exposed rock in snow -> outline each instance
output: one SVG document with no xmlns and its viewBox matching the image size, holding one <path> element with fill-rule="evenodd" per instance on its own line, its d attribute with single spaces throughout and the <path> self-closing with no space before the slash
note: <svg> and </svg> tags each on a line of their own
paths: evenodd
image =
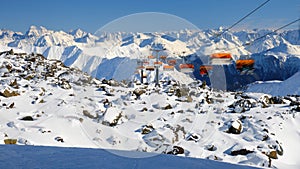
<svg viewBox="0 0 300 169">
<path fill-rule="evenodd" d="M 235 120 L 235 122 L 234 120 L 228 130 L 229 133 L 236 134 L 240 134 L 243 130 L 242 122 L 239 120 Z"/>
</svg>

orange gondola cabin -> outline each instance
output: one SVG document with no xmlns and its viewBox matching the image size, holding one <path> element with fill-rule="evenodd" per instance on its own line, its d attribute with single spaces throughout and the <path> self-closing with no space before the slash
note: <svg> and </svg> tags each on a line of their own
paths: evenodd
<svg viewBox="0 0 300 169">
<path fill-rule="evenodd" d="M 155 59 L 155 56 L 151 55 L 147 57 L 149 58 L 147 59 Z"/>
<path fill-rule="evenodd" d="M 162 65 L 162 62 L 158 61 L 153 63 L 154 65 L 154 66 L 158 67 Z"/>
<path fill-rule="evenodd" d="M 181 72 L 185 73 L 189 73 L 194 71 L 194 65 L 192 64 L 180 64 L 179 67 Z"/>
<path fill-rule="evenodd" d="M 140 70 L 146 68 L 143 66 L 139 66 L 135 69 Z"/>
<path fill-rule="evenodd" d="M 215 53 L 211 55 L 211 58 L 215 58 L 220 59 L 222 58 L 223 59 L 227 58 L 225 59 L 231 59 L 232 58 L 230 53 Z"/>
<path fill-rule="evenodd" d="M 144 68 L 148 71 L 154 71 L 155 69 L 155 67 L 153 66 L 147 66 Z"/>
<path fill-rule="evenodd" d="M 174 71 L 174 66 L 170 65 L 164 65 L 163 68 L 164 71 Z"/>
<path fill-rule="evenodd" d="M 212 72 L 213 66 L 209 65 L 204 65 L 200 66 L 200 74 L 201 76 L 208 75 L 208 74 L 211 70 Z"/>
<path fill-rule="evenodd" d="M 231 64 L 232 57 L 230 53 L 216 53 L 212 54 L 210 58 L 211 60 L 211 64 L 214 65 L 226 65 Z"/>
<path fill-rule="evenodd" d="M 168 60 L 168 64 L 173 66 L 176 65 L 176 60 L 172 59 L 173 60 Z"/>
<path fill-rule="evenodd" d="M 236 69 L 240 71 L 246 70 L 250 70 L 253 69 L 255 61 L 256 60 L 250 59 L 246 59 L 248 60 L 237 60 L 236 63 Z"/>
<path fill-rule="evenodd" d="M 163 55 L 159 57 L 161 58 L 160 59 L 164 60 L 168 57 L 164 55 Z"/>
<path fill-rule="evenodd" d="M 149 65 L 149 61 L 143 61 L 143 65 Z"/>
</svg>

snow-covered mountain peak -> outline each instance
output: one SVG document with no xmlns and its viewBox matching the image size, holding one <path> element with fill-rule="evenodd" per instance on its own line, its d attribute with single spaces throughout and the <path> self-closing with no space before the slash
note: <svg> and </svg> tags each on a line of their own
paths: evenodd
<svg viewBox="0 0 300 169">
<path fill-rule="evenodd" d="M 281 41 L 279 45 L 266 51 L 267 54 L 269 54 L 285 56 L 293 55 L 297 57 L 300 57 L 300 45 L 292 45 L 287 41 L 283 39 L 281 39 Z"/>
<path fill-rule="evenodd" d="M 13 31 L 5 30 L 1 30 L 0 39 L 0 43 L 2 46 L 21 49 L 29 53 L 33 52 L 42 54 L 48 58 L 53 58 L 61 60 L 70 66 L 77 67 L 86 72 L 95 75 L 99 78 L 112 78 L 115 74 L 119 74 L 117 70 L 109 69 L 107 74 L 103 73 L 104 67 L 111 64 L 117 66 L 124 64 L 129 64 L 120 67 L 132 67 L 126 78 L 133 75 L 136 63 L 136 59 L 146 58 L 150 55 L 156 55 L 156 53 L 150 50 L 153 43 L 162 44 L 166 50 L 159 52 L 159 55 L 167 55 L 167 60 L 173 58 L 177 59 L 177 63 L 174 68 L 179 72 L 179 64 L 183 62 L 178 56 L 186 56 L 193 55 L 193 57 L 187 57 L 186 62 L 195 64 L 195 69 L 192 75 L 200 80 L 199 69 L 200 65 L 209 63 L 209 56 L 214 53 L 221 52 L 231 53 L 234 61 L 238 60 L 242 55 L 256 60 L 254 73 L 248 76 L 255 76 L 249 81 L 245 80 L 235 68 L 234 62 L 228 66 L 228 81 L 235 79 L 242 79 L 240 83 L 250 83 L 256 80 L 263 80 L 286 79 L 298 71 L 300 61 L 299 58 L 299 36 L 296 36 L 298 31 L 292 30 L 288 30 L 278 33 L 272 33 L 272 30 L 258 30 L 227 31 L 220 35 L 223 29 L 166 31 L 162 32 L 137 32 L 133 33 L 125 32 L 102 32 L 96 35 L 77 29 L 69 32 L 48 30 L 43 27 L 31 26 L 25 35 L 19 34 Z M 284 73 L 279 69 L 285 69 Z"/>
<path fill-rule="evenodd" d="M 69 31 L 69 35 L 70 33 L 73 37 L 74 35 L 74 38 L 77 38 L 75 39 L 80 38 L 81 38 L 87 35 L 88 33 L 79 28 L 78 29 L 72 30 Z"/>
<path fill-rule="evenodd" d="M 41 26 L 38 27 L 33 25 L 31 26 L 30 26 L 28 30 L 25 34 L 27 37 L 38 37 L 42 36 L 46 34 L 50 34 L 54 32 L 53 31 L 47 30 L 45 27 Z"/>
<path fill-rule="evenodd" d="M 15 36 L 13 35 L 18 36 L 22 37 L 24 35 L 20 32 L 16 32 L 6 29 L 1 29 L 0 32 L 0 39 L 2 39 L 0 43 L 1 44 L 9 42 L 9 41 Z"/>
</svg>

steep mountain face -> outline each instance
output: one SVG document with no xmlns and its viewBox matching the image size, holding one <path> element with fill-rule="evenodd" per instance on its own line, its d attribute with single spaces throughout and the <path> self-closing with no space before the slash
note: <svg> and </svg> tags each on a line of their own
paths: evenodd
<svg viewBox="0 0 300 169">
<path fill-rule="evenodd" d="M 299 41 L 300 33 L 300 29 L 296 30 L 289 31 L 282 33 L 282 36 L 288 41 L 292 44 L 295 45 L 300 45 L 300 39 Z"/>
<path fill-rule="evenodd" d="M 286 79 L 299 71 L 300 57 L 300 38 L 298 30 L 290 30 L 279 33 L 274 33 L 270 30 L 252 30 L 233 32 L 226 32 L 220 37 L 217 36 L 222 29 L 214 30 L 186 30 L 167 32 L 141 33 L 123 33 L 119 32 L 113 33 L 105 32 L 96 36 L 78 29 L 67 32 L 47 30 L 46 28 L 42 27 L 31 26 L 25 34 L 8 30 L 0 30 L 0 43 L 3 47 L 9 47 L 15 49 L 20 49 L 29 53 L 33 52 L 42 54 L 47 58 L 60 60 L 65 64 L 72 67 L 76 67 L 98 78 L 114 78 L 120 80 L 128 79 L 135 73 L 134 69 L 127 69 L 123 71 L 124 67 L 136 67 L 135 60 L 145 58 L 150 55 L 156 55 L 156 53 L 149 51 L 153 43 L 163 44 L 166 49 L 158 54 L 165 55 L 178 61 L 176 67 L 178 71 L 178 64 L 183 62 L 179 56 L 187 56 L 184 60 L 195 65 L 195 70 L 192 75 L 198 79 L 205 80 L 210 84 L 210 79 L 216 77 L 220 72 L 214 71 L 207 77 L 203 77 L 199 75 L 199 67 L 204 64 L 208 63 L 209 56 L 213 53 L 220 52 L 230 52 L 235 60 L 242 58 L 250 58 L 255 59 L 255 70 L 241 73 L 235 70 L 234 62 L 230 65 L 221 67 L 225 72 L 227 83 L 227 89 L 233 90 L 258 80 L 282 80 Z M 115 65 L 109 69 L 104 66 L 110 64 Z M 263 38 L 259 38 L 267 34 L 270 34 Z M 121 75 L 120 71 L 127 76 Z M 251 45 L 243 45 L 247 43 Z"/>
</svg>

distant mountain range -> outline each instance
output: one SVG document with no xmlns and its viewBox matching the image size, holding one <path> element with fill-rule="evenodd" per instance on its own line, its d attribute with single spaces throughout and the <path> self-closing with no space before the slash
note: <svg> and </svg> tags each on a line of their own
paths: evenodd
<svg viewBox="0 0 300 169">
<path fill-rule="evenodd" d="M 7 168 L 14 166 L 52 166 L 47 163 L 59 160 L 65 163 L 77 162 L 63 168 L 75 168 L 82 162 L 89 163 L 86 159 L 97 161 L 93 166 L 112 166 L 116 168 L 131 165 L 136 168 L 147 163 L 146 168 L 165 166 L 171 168 L 184 166 L 188 168 L 247 168 L 264 167 L 298 169 L 300 165 L 299 159 L 295 153 L 300 151 L 299 143 L 300 105 L 300 71 L 289 78 L 287 73 L 297 72 L 299 68 L 299 45 L 291 43 L 281 36 L 273 35 L 282 42 L 265 39 L 264 42 L 272 47 L 257 53 L 251 53 L 244 48 L 231 52 L 235 60 L 243 56 L 237 52 L 243 53 L 256 60 L 255 70 L 239 73 L 235 69 L 234 61 L 229 66 L 215 66 L 209 77 L 199 77 L 199 79 L 220 82 L 211 86 L 218 88 L 230 88 L 259 79 L 274 75 L 274 78 L 288 78 L 284 81 L 260 82 L 251 83 L 246 91 L 230 92 L 212 89 L 203 82 L 195 80 L 200 65 L 205 64 L 210 54 L 222 46 L 232 48 L 247 41 L 240 41 L 231 33 L 225 33 L 221 39 L 216 39 L 213 35 L 215 31 L 186 31 L 163 33 L 134 33 L 130 34 L 118 33 L 104 34 L 98 37 L 80 30 L 70 31 L 69 33 L 50 31 L 44 28 L 33 27 L 25 34 L 2 30 L 0 43 L 0 136 L 0 168 Z M 155 71 L 143 71 L 147 76 L 144 80 L 149 83 L 141 84 L 135 71 L 138 59 L 148 56 L 153 43 L 163 44 L 166 49 L 161 54 L 177 60 L 176 71 L 160 71 L 159 87 L 152 83 L 155 77 Z M 183 62 L 179 55 L 185 55 L 184 60 L 195 65 L 195 72 L 188 74 L 178 71 L 179 64 Z M 82 69 L 96 77 L 105 79 L 96 79 L 81 71 Z M 76 147 L 76 149 L 67 148 L 59 149 L 48 146 L 63 147 Z M 1 144 L 14 144 L 27 146 L 5 146 Z M 267 46 L 255 44 L 263 49 Z M 112 78 L 123 81 L 110 80 L 106 78 Z M 233 43 L 226 39 L 234 39 Z M 101 162 L 108 161 L 108 165 Z M 79 149 L 79 147 L 91 149 Z"/>
<path fill-rule="evenodd" d="M 158 55 L 166 55 L 170 58 L 177 59 L 177 64 L 184 61 L 178 56 L 185 55 L 185 62 L 189 62 L 195 65 L 194 77 L 201 80 L 206 80 L 209 84 L 211 78 L 199 76 L 199 69 L 200 65 L 208 63 L 209 54 L 220 52 L 230 52 L 235 60 L 242 58 L 250 58 L 255 59 L 255 70 L 241 74 L 235 70 L 234 63 L 228 66 L 223 66 L 226 76 L 227 89 L 235 89 L 258 80 L 284 80 L 299 71 L 300 59 L 300 41 L 299 30 L 288 30 L 272 34 L 272 30 L 248 30 L 233 32 L 225 32 L 219 37 L 215 35 L 222 32 L 222 28 L 215 30 L 187 30 L 164 32 L 142 33 L 103 32 L 97 36 L 79 29 L 73 30 L 68 32 L 48 30 L 44 27 L 31 26 L 25 34 L 8 30 L 0 30 L 0 50 L 20 49 L 28 53 L 34 52 L 42 54 L 47 58 L 61 60 L 65 65 L 78 68 L 98 78 L 113 78 L 119 80 L 130 79 L 134 75 L 137 59 L 141 59 L 154 54 L 150 50 L 152 43 L 158 43 L 163 44 L 166 49 Z M 214 70 L 209 77 L 213 77 L 220 72 Z"/>
</svg>

